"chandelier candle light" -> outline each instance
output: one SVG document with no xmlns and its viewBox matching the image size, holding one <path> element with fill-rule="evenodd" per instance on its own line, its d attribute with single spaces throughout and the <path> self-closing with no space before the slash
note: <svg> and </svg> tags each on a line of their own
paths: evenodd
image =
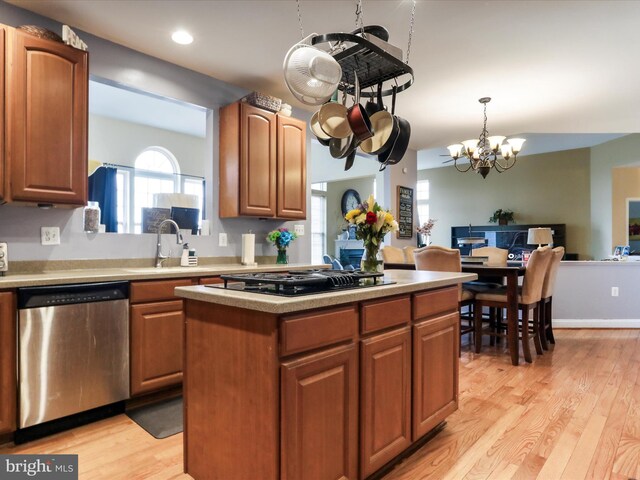
<svg viewBox="0 0 640 480">
<path fill-rule="evenodd" d="M 517 155 L 520 151 L 526 139 L 520 138 L 514 138 L 508 139 L 504 136 L 488 136 L 487 125 L 487 104 L 491 101 L 491 97 L 483 97 L 478 100 L 484 107 L 484 123 L 479 139 L 473 139 L 464 141 L 460 144 L 456 144 L 448 146 L 449 153 L 452 158 L 446 162 L 453 161 L 455 168 L 459 171 L 464 173 L 471 169 L 480 174 L 485 178 L 492 168 L 501 173 L 515 165 Z M 457 161 L 463 157 L 467 158 L 470 162 L 468 167 L 464 168 L 459 167 Z"/>
</svg>

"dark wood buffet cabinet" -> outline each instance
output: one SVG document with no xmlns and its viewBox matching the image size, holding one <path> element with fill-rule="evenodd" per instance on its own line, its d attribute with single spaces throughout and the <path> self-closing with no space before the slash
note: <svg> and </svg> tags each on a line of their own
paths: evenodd
<svg viewBox="0 0 640 480">
<path fill-rule="evenodd" d="M 306 122 L 297 119 L 281 115 L 241 102 L 236 102 L 220 109 L 220 165 L 219 214 L 221 218 L 244 216 L 287 219 L 306 219 Z"/>
<path fill-rule="evenodd" d="M 365 479 L 391 462 L 440 424 L 458 407 L 458 339 L 457 286 L 289 314 L 280 315 L 187 299 L 186 309 L 185 422 L 185 471 L 197 479 L 255 478 L 258 471 L 260 479 Z"/>
<path fill-rule="evenodd" d="M 38 37 L 12 27 L 0 26 L 0 86 L 4 94 L 0 96 L 0 125 L 6 134 L 0 136 L 0 199 L 4 201 L 34 204 L 81 206 L 86 204 L 87 192 L 88 53 L 58 42 Z"/>
</svg>

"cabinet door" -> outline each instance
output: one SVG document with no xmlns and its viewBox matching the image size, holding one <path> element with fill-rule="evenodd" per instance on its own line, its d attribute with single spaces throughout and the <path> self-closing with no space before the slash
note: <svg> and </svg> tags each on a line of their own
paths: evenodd
<svg viewBox="0 0 640 480">
<path fill-rule="evenodd" d="M 0 200 L 4 200 L 5 184 L 5 111 L 5 75 L 6 55 L 5 51 L 6 47 L 6 31 L 5 27 L 0 25 Z"/>
<path fill-rule="evenodd" d="M 281 372 L 281 480 L 296 480 L 355 479 L 357 475 L 357 411 L 358 385 L 356 348 L 353 344 L 282 364 Z"/>
<path fill-rule="evenodd" d="M 458 397 L 458 358 L 459 336 L 459 316 L 455 313 L 425 321 L 413 326 L 413 441 L 427 433 L 457 409 Z"/>
<path fill-rule="evenodd" d="M 131 395 L 135 395 L 182 383 L 184 313 L 182 300 L 173 301 L 134 305 L 131 310 Z"/>
<path fill-rule="evenodd" d="M 361 394 L 360 429 L 360 479 L 369 476 L 407 448 L 411 443 L 411 343 L 410 326 L 399 330 L 367 339 L 362 341 L 360 375 Z"/>
<path fill-rule="evenodd" d="M 17 393 L 16 388 L 16 332 L 15 328 L 16 324 L 16 313 L 13 293 L 4 292 L 0 294 L 0 433 L 7 433 L 15 430 L 16 426 L 16 397 Z"/>
<path fill-rule="evenodd" d="M 240 214 L 253 216 L 272 217 L 276 215 L 276 114 L 242 103 L 240 119 L 241 124 L 240 157 Z"/>
<path fill-rule="evenodd" d="M 282 218 L 301 219 L 306 219 L 306 122 L 290 117 L 277 116 L 277 176 L 278 180 L 277 197 L 277 216 Z"/>
<path fill-rule="evenodd" d="M 87 195 L 87 125 L 88 59 L 87 53 L 57 42 L 41 39 L 19 31 L 13 31 L 10 53 L 10 67 L 8 73 L 8 160 L 11 190 L 7 194 L 13 200 L 20 201 L 82 205 L 86 203 Z"/>
</svg>

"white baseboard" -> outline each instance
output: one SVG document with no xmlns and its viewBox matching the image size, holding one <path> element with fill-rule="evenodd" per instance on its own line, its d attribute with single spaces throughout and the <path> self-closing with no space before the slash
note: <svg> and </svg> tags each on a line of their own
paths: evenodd
<svg viewBox="0 0 640 480">
<path fill-rule="evenodd" d="M 640 328 L 640 319 L 553 319 L 553 327 L 556 328 Z"/>
</svg>

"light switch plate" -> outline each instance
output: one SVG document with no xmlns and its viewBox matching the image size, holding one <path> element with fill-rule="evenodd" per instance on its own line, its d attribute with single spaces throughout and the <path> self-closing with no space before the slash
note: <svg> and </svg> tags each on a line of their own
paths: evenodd
<svg viewBox="0 0 640 480">
<path fill-rule="evenodd" d="M 228 246 L 227 235 L 226 233 L 221 233 L 223 232 L 219 233 L 219 247 L 226 247 Z"/>
<path fill-rule="evenodd" d="M 60 245 L 60 231 L 59 227 L 41 227 L 41 245 Z"/>
<path fill-rule="evenodd" d="M 7 243 L 0 243 L 0 272 L 3 272 L 8 271 L 8 247 Z"/>
<path fill-rule="evenodd" d="M 303 236 L 304 234 L 304 224 L 296 224 L 298 225 L 294 225 L 294 232 L 299 236 Z"/>
</svg>

